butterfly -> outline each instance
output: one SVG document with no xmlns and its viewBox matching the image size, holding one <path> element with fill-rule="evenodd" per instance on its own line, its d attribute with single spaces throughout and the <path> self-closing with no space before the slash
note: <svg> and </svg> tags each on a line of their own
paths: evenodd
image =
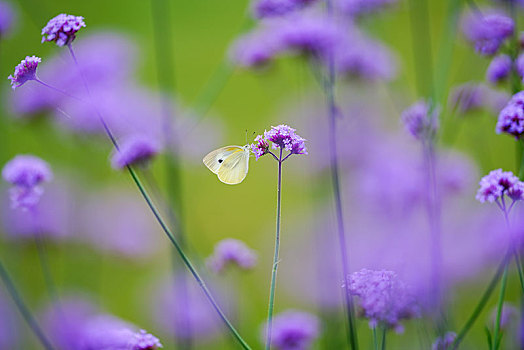
<svg viewBox="0 0 524 350">
<path fill-rule="evenodd" d="M 242 147 L 240 146 L 228 146 L 220 148 L 209 153 L 203 158 L 203 162 L 209 170 L 216 174 L 221 182 L 232 185 L 241 183 L 245 178 L 248 172 L 250 150 L 250 146 L 249 144 Z"/>
</svg>

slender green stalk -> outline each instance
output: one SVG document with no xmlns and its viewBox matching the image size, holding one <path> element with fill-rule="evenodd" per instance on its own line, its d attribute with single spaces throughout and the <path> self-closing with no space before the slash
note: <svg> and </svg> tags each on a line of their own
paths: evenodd
<svg viewBox="0 0 524 350">
<path fill-rule="evenodd" d="M 0 260 L 0 277 L 5 285 L 7 290 L 14 302 L 17 308 L 32 331 L 38 339 L 43 347 L 47 350 L 53 350 L 54 348 L 51 344 L 38 324 L 35 318 L 27 306 L 22 299 L 19 293 L 9 275 L 7 271 Z"/>
<path fill-rule="evenodd" d="M 271 278 L 270 290 L 268 308 L 268 313 L 266 327 L 266 336 L 265 349 L 267 350 L 271 349 L 272 326 L 273 313 L 277 274 L 279 260 L 280 240 L 281 212 L 281 193 L 282 163 L 283 161 L 282 156 L 283 150 L 281 146 L 278 161 L 278 172 L 277 195 L 277 204 L 276 225 L 275 246 L 274 255 Z"/>
<path fill-rule="evenodd" d="M 386 341 L 387 329 L 384 325 L 382 331 L 382 339 L 381 346 L 381 350 L 386 350 Z"/>
<path fill-rule="evenodd" d="M 497 307 L 495 326 L 492 345 L 492 349 L 494 350 L 498 349 L 500 325 L 500 321 L 503 307 L 505 291 L 506 289 L 508 273 L 508 264 L 506 264 L 503 273 L 501 287 Z"/>
<path fill-rule="evenodd" d="M 499 281 L 508 263 L 510 256 L 510 252 L 508 252 L 498 267 L 495 274 L 490 282 L 487 287 L 478 303 L 466 323 L 459 332 L 452 346 L 453 350 L 457 349 L 460 344 L 482 311 L 486 305 L 492 293 Z"/>
<path fill-rule="evenodd" d="M 376 326 L 372 328 L 373 338 L 374 350 L 379 350 L 379 346 L 378 341 L 376 328 L 377 328 Z"/>
<path fill-rule="evenodd" d="M 189 258 L 185 253 L 173 234 L 162 218 L 161 215 L 148 194 L 137 175 L 131 166 L 127 165 L 126 168 L 142 196 L 159 224 L 166 235 L 173 245 L 187 267 L 203 291 L 205 295 L 229 330 L 239 343 L 244 349 L 251 349 L 250 347 L 240 335 L 230 322 L 217 303 L 204 281 L 200 276 L 191 262 Z M 116 149 L 119 150 L 118 144 L 114 136 L 99 111 L 95 107 L 95 110 L 106 134 L 109 138 Z M 82 73 L 75 55 L 71 43 L 68 47 L 72 57 L 81 75 L 92 104 L 93 104 L 88 85 L 86 80 Z"/>
</svg>

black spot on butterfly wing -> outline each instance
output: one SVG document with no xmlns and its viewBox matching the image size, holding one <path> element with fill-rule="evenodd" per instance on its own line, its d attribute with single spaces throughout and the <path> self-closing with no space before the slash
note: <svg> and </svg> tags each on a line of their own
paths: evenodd
<svg viewBox="0 0 524 350">
<path fill-rule="evenodd" d="M 221 163 L 223 162 L 223 159 L 219 159 L 218 162 Z"/>
</svg>

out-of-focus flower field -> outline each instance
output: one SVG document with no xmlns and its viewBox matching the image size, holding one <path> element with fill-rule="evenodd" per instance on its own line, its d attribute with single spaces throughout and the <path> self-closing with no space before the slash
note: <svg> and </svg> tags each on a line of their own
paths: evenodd
<svg viewBox="0 0 524 350">
<path fill-rule="evenodd" d="M 524 349 L 523 199 L 524 195 L 524 0 L 367 0 L 131 1 L 0 0 L 0 121 L 0 349 L 73 350 L 242 349 L 304 350 L 309 349 Z"/>
</svg>

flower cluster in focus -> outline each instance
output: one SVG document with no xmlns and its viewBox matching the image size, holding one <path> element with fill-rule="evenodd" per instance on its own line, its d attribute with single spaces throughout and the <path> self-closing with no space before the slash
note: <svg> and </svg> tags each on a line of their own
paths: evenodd
<svg viewBox="0 0 524 350">
<path fill-rule="evenodd" d="M 286 150 L 292 154 L 308 154 L 305 144 L 305 139 L 296 134 L 296 130 L 286 125 L 282 124 L 272 128 L 268 131 L 265 131 L 263 136 L 259 135 L 255 138 L 255 142 L 251 146 L 252 151 L 255 155 L 257 160 L 263 155 L 270 153 L 269 146 L 269 142 L 273 143 L 271 148 L 276 149 Z"/>
<path fill-rule="evenodd" d="M 53 176 L 52 172 L 48 164 L 38 157 L 30 155 L 19 155 L 7 162 L 2 171 L 2 178 L 14 186 L 9 190 L 12 207 L 14 208 L 31 209 L 37 204 L 43 192 L 43 190 L 40 184 L 51 180 Z"/>
<path fill-rule="evenodd" d="M 524 132 L 524 90 L 515 94 L 503 109 L 499 112 L 498 120 L 496 126 L 496 132 L 499 134 L 504 133 L 512 135 L 517 139 L 521 137 Z"/>
<path fill-rule="evenodd" d="M 64 14 L 60 14 L 51 19 L 43 29 L 41 33 L 42 37 L 42 42 L 55 42 L 59 46 L 63 46 L 68 45 L 76 38 L 76 34 L 81 28 L 86 26 L 83 18 L 84 17 Z"/>
<path fill-rule="evenodd" d="M 236 264 L 240 269 L 247 270 L 251 269 L 256 265 L 257 259 L 257 254 L 244 243 L 241 240 L 231 239 L 225 239 L 217 243 L 211 256 L 207 260 L 207 264 L 209 268 L 218 273 L 222 272 L 230 264 Z"/>
<path fill-rule="evenodd" d="M 398 276 L 393 271 L 363 269 L 350 275 L 348 291 L 350 294 L 359 298 L 358 302 L 362 316 L 368 319 L 371 328 L 375 328 L 380 324 L 389 328 L 394 328 L 396 332 L 402 332 L 403 328 L 400 322 L 403 319 L 418 317 L 420 313 L 419 308 L 414 297 L 407 286 L 399 280 Z"/>
<path fill-rule="evenodd" d="M 482 203 L 487 202 L 498 202 L 503 199 L 505 195 L 514 201 L 521 200 L 524 198 L 524 183 L 519 180 L 520 179 L 510 171 L 505 172 L 501 169 L 497 169 L 492 171 L 487 175 L 483 177 L 479 183 L 480 187 L 475 198 Z"/>
<path fill-rule="evenodd" d="M 12 88 L 13 90 L 23 85 L 27 81 L 36 79 L 36 70 L 38 65 L 41 61 L 41 58 L 34 56 L 26 56 L 26 58 L 22 60 L 20 64 L 18 64 L 15 68 L 14 74 L 8 77 L 11 81 Z"/>
</svg>

